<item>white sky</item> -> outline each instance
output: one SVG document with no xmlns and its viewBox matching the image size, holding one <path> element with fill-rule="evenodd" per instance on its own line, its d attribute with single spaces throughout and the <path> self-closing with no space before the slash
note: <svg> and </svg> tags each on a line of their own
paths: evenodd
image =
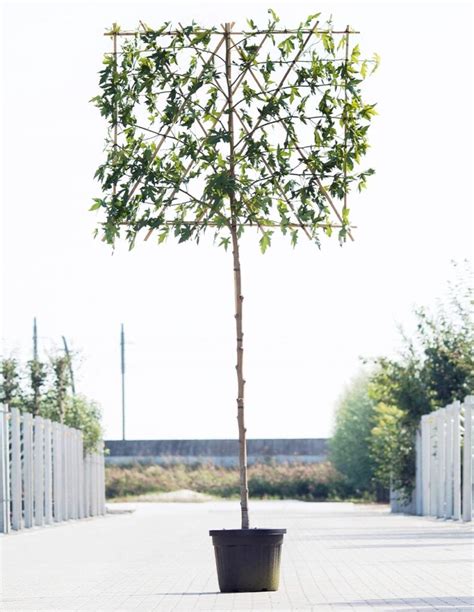
<svg viewBox="0 0 474 612">
<path fill-rule="evenodd" d="M 156 246 L 149 241 L 129 253 L 125 246 L 112 256 L 110 248 L 91 237 L 96 217 L 87 210 L 100 191 L 92 176 L 101 161 L 105 124 L 88 100 L 98 92 L 97 73 L 109 41 L 101 34 L 114 21 L 131 28 L 141 19 L 154 26 L 166 20 L 211 24 L 234 20 L 244 25 L 245 16 L 266 23 L 266 8 L 271 5 L 289 28 L 313 12 L 333 13 L 335 27 L 353 26 L 361 31 L 360 44 L 367 57 L 375 51 L 383 58 L 380 70 L 368 81 L 366 99 L 378 102 L 379 114 L 370 133 L 372 149 L 368 163 L 377 169 L 365 193 L 351 197 L 352 220 L 357 225 L 356 242 L 340 248 L 335 240 L 324 242 L 322 250 L 302 242 L 296 250 L 278 239 L 264 257 L 259 254 L 257 236 L 248 233 L 242 243 L 247 419 L 248 437 L 324 437 L 330 435 L 335 404 L 342 389 L 361 366 L 359 357 L 393 353 L 398 344 L 397 322 L 409 326 L 413 304 L 431 304 L 443 291 L 451 260 L 469 257 L 472 240 L 472 73 L 472 12 L 471 3 L 397 2 L 183 2 L 8 3 L 3 4 L 3 299 L 3 354 L 31 355 L 32 318 L 37 316 L 43 356 L 66 335 L 71 346 L 82 354 L 78 390 L 101 402 L 108 438 L 121 436 L 119 332 L 124 321 L 127 338 L 127 438 L 215 438 L 236 436 L 232 256 L 210 243 Z"/>
</svg>

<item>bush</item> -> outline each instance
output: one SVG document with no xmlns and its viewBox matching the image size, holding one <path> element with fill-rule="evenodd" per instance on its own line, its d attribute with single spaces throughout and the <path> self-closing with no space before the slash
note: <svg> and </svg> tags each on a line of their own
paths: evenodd
<svg viewBox="0 0 474 612">
<path fill-rule="evenodd" d="M 84 452 L 101 452 L 103 434 L 100 409 L 96 403 L 82 395 L 73 395 L 69 393 L 71 385 L 69 370 L 70 356 L 57 355 L 51 357 L 49 365 L 34 359 L 23 366 L 12 358 L 0 359 L 0 401 L 6 404 L 8 409 L 17 408 L 22 412 L 29 412 L 83 431 Z"/>
<path fill-rule="evenodd" d="M 177 464 L 166 466 L 155 465 L 149 466 L 137 464 L 123 467 L 115 466 L 106 466 L 106 494 L 108 498 L 126 497 L 148 493 L 167 492 L 186 489 L 219 497 L 238 497 L 240 493 L 239 484 L 239 470 L 235 468 L 225 468 L 212 465 L 190 465 Z M 249 492 L 252 498 L 296 499 L 310 501 L 319 501 L 347 497 L 351 491 L 345 478 L 328 462 L 316 464 L 260 464 L 249 466 L 248 472 Z"/>
<path fill-rule="evenodd" d="M 371 380 L 369 391 L 371 397 L 379 405 L 375 426 L 372 432 L 372 455 L 376 464 L 376 474 L 380 482 L 386 484 L 391 481 L 392 487 L 400 492 L 405 500 L 410 499 L 415 482 L 415 436 L 421 417 L 456 400 L 462 400 L 474 390 L 474 327 L 472 317 L 472 283 L 470 270 L 466 267 L 448 287 L 447 299 L 440 301 L 432 312 L 420 307 L 415 311 L 417 327 L 413 337 L 403 336 L 403 349 L 396 359 L 381 357 L 376 360 L 377 368 Z"/>
<path fill-rule="evenodd" d="M 354 492 L 361 495 L 365 492 L 373 492 L 374 488 L 373 478 L 374 474 L 374 462 L 370 455 L 370 447 L 371 431 L 374 425 L 375 403 L 370 399 L 368 390 L 369 380 L 367 376 L 361 375 L 352 381 L 343 394 L 338 403 L 334 434 L 330 442 L 330 457 L 336 468 L 347 477 L 348 483 L 354 488 Z"/>
</svg>

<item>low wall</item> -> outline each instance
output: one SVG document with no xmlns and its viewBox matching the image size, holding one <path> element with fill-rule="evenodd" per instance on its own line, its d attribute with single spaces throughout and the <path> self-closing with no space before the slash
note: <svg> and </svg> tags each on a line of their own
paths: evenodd
<svg viewBox="0 0 474 612">
<path fill-rule="evenodd" d="M 150 464 L 171 464 L 175 463 L 194 464 L 198 463 L 229 467 L 238 466 L 238 440 L 109 440 L 104 442 L 108 453 L 105 458 L 106 464 L 124 465 L 133 463 Z M 327 439 L 251 439 L 247 441 L 248 464 L 271 462 L 282 463 L 317 463 L 327 460 L 328 454 Z"/>
</svg>

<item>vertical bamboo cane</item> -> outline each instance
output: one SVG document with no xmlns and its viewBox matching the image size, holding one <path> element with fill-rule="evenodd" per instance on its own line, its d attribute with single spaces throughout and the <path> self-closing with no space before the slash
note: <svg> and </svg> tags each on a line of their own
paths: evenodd
<svg viewBox="0 0 474 612">
<path fill-rule="evenodd" d="M 244 417 L 244 390 L 245 382 L 243 376 L 243 327 L 242 323 L 243 305 L 243 300 L 241 284 L 241 276 L 240 257 L 237 227 L 235 194 L 232 186 L 230 197 L 231 221 L 231 231 L 233 256 L 234 278 L 236 337 L 237 361 L 236 367 L 238 392 L 237 401 L 237 415 L 239 434 L 239 451 L 241 506 L 241 523 L 242 529 L 249 529 L 248 502 L 247 451 L 246 444 L 246 431 Z M 232 27 L 230 23 L 225 23 L 226 58 L 226 77 L 228 93 L 229 166 L 229 172 L 231 180 L 235 179 L 234 137 L 233 112 L 232 71 L 231 46 L 230 32 Z"/>
<path fill-rule="evenodd" d="M 348 97 L 347 80 L 347 74 L 349 55 L 349 44 L 350 26 L 347 24 L 345 38 L 345 60 L 344 64 L 345 68 L 345 88 L 344 86 L 345 103 L 343 115 L 344 119 L 344 163 L 343 167 L 344 185 L 343 208 L 343 221 L 344 219 L 344 214 L 347 208 L 347 114 Z"/>
</svg>

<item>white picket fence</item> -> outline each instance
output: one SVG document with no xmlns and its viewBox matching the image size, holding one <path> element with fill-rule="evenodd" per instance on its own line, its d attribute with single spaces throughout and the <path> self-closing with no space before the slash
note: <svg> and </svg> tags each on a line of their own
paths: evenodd
<svg viewBox="0 0 474 612">
<path fill-rule="evenodd" d="M 392 496 L 391 507 L 393 512 L 410 512 L 415 514 L 442 518 L 468 521 L 472 521 L 473 497 L 473 461 L 474 447 L 473 424 L 474 396 L 467 396 L 463 403 L 456 401 L 454 403 L 422 417 L 416 440 L 416 481 L 411 503 L 407 504 L 400 503 L 396 494 Z"/>
<path fill-rule="evenodd" d="M 9 411 L 1 408 L 0 417 L 0 533 L 6 533 L 11 529 L 16 530 L 105 514 L 104 458 L 102 453 L 84 455 L 82 434 L 79 430 L 26 413 L 22 414 L 16 409 Z"/>
</svg>

